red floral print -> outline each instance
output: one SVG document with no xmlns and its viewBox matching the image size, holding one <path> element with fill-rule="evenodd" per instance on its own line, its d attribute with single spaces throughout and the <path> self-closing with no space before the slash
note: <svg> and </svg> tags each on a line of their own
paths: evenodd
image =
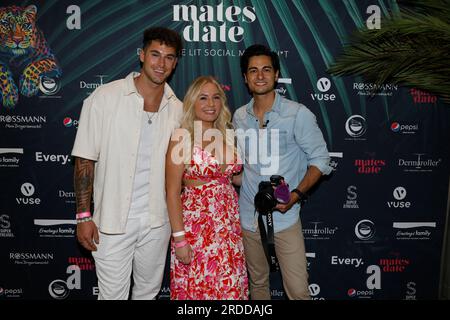
<svg viewBox="0 0 450 320">
<path fill-rule="evenodd" d="M 184 179 L 204 181 L 206 183 L 198 186 L 185 186 L 182 195 L 183 218 L 186 233 L 185 237 L 193 249 L 193 259 L 189 265 L 182 264 L 176 257 L 173 242 L 171 248 L 170 293 L 172 300 L 227 300 L 248 299 L 248 282 L 239 216 L 238 196 L 231 182 L 232 175 L 240 171 L 243 166 L 236 164 L 228 164 L 222 173 L 222 167 L 214 157 L 199 147 L 194 147 L 192 160 L 190 165 L 183 174 Z"/>
</svg>

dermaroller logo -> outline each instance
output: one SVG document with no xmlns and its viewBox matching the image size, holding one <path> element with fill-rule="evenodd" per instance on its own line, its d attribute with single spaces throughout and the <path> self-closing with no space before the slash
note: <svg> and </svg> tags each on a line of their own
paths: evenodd
<svg viewBox="0 0 450 320">
<path fill-rule="evenodd" d="M 398 166 L 402 168 L 406 172 L 432 172 L 434 168 L 438 167 L 443 160 L 440 158 L 436 158 L 434 159 L 422 153 L 416 153 L 415 156 L 408 157 L 398 159 Z"/>
</svg>

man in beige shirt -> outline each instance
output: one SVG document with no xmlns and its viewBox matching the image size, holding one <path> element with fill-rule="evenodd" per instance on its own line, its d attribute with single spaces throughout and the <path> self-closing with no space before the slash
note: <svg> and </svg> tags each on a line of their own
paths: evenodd
<svg viewBox="0 0 450 320">
<path fill-rule="evenodd" d="M 91 251 L 95 260 L 99 291 L 98 299 L 128 299 L 132 272 L 134 282 L 131 299 L 154 299 L 161 287 L 170 233 L 165 196 L 165 156 L 172 130 L 178 127 L 182 114 L 182 105 L 166 81 L 175 68 L 182 49 L 182 42 L 178 33 L 167 28 L 155 27 L 144 31 L 143 48 L 140 53 L 141 73 L 131 73 L 125 78 L 98 87 L 84 102 L 80 117 L 78 130 L 72 153 L 75 158 L 74 180 L 77 210 L 77 238 L 83 247 Z M 92 215 L 90 205 L 93 196 L 94 210 Z"/>
</svg>

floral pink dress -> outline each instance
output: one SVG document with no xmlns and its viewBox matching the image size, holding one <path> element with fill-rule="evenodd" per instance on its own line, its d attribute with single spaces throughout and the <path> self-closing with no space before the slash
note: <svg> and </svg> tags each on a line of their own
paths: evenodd
<svg viewBox="0 0 450 320">
<path fill-rule="evenodd" d="M 184 171 L 183 178 L 190 180 L 199 180 L 206 183 L 198 186 L 188 186 L 183 189 L 182 197 L 183 217 L 187 240 L 193 249 L 193 258 L 187 266 L 176 259 L 173 243 L 171 249 L 170 291 L 171 299 L 178 300 L 201 300 L 212 299 L 216 300 L 237 299 L 248 299 L 248 282 L 239 216 L 238 196 L 231 182 L 231 176 L 241 170 L 241 165 L 229 163 L 223 173 L 221 166 L 213 156 L 199 147 L 194 147 L 191 165 Z"/>
</svg>

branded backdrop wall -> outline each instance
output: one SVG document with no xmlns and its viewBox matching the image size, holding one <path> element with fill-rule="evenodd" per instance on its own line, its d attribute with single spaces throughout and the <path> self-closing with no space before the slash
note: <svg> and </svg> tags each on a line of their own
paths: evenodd
<svg viewBox="0 0 450 320">
<path fill-rule="evenodd" d="M 223 85 L 233 110 L 250 100 L 239 71 L 239 57 L 245 48 L 254 43 L 265 43 L 278 52 L 281 60 L 281 80 L 277 89 L 280 94 L 307 105 L 317 117 L 330 151 L 334 172 L 315 191 L 301 213 L 307 251 L 311 294 L 314 299 L 437 299 L 449 173 L 450 109 L 434 96 L 421 91 L 385 84 L 373 98 L 368 96 L 373 85 L 357 77 L 339 78 L 327 76 L 326 71 L 353 30 L 362 26 L 377 27 L 377 14 L 386 15 L 399 10 L 394 0 L 247 1 L 161 1 L 115 0 L 47 1 L 3 1 L 0 10 L 0 72 L 2 91 L 0 111 L 0 267 L 0 299 L 95 299 L 97 294 L 95 268 L 92 257 L 80 248 L 75 237 L 75 200 L 72 180 L 73 166 L 70 156 L 83 100 L 98 86 L 139 70 L 138 49 L 141 45 L 142 31 L 147 27 L 160 25 L 172 28 L 183 34 L 186 47 L 171 83 L 178 97 L 182 98 L 189 83 L 198 75 L 214 74 Z M 43 31 L 36 41 L 14 45 L 5 38 L 14 27 L 16 43 L 34 29 Z M 272 274 L 272 296 L 277 299 L 285 298 L 279 274 Z M 169 298 L 167 272 L 160 298 Z"/>
</svg>

